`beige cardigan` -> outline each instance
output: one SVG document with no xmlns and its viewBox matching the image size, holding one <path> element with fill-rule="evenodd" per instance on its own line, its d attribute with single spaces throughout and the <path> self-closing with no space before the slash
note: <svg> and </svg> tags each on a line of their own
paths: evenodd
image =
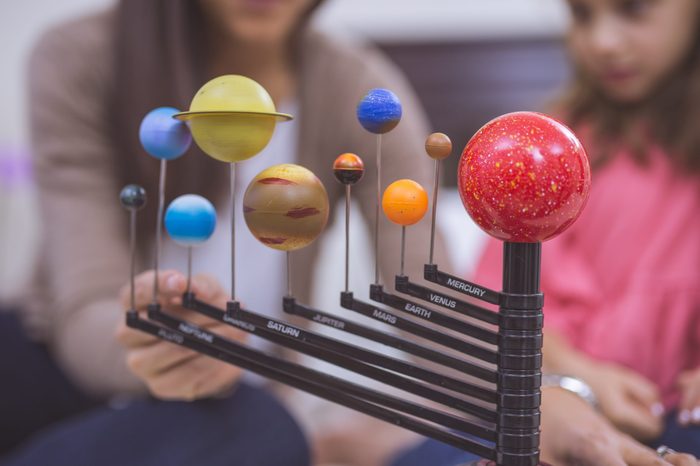
<svg viewBox="0 0 700 466">
<path fill-rule="evenodd" d="M 112 11 L 66 23 L 47 32 L 36 46 L 29 65 L 30 116 L 32 144 L 44 232 L 41 258 L 34 287 L 25 311 L 31 331 L 49 343 L 61 365 L 80 386 L 99 396 L 142 389 L 141 385 L 126 369 L 123 352 L 112 336 L 124 312 L 117 300 L 117 291 L 128 279 L 128 238 L 122 234 L 128 216 L 119 204 L 114 155 L 108 137 L 111 122 L 107 99 L 113 85 L 111 52 L 114 34 L 114 15 Z M 428 189 L 432 186 L 433 163 L 423 152 L 423 142 L 429 131 L 420 104 L 400 73 L 373 49 L 344 46 L 314 32 L 307 37 L 303 54 L 300 96 L 300 129 L 297 162 L 315 172 L 325 184 L 333 207 L 342 194 L 342 187 L 332 176 L 331 163 L 342 152 L 355 152 L 365 159 L 367 174 L 354 191 L 370 226 L 373 222 L 376 184 L 374 172 L 375 137 L 362 129 L 355 117 L 356 103 L 372 87 L 391 88 L 402 100 L 404 117 L 396 129 L 383 137 L 383 185 L 400 178 L 413 178 Z M 427 218 L 408 232 L 407 271 L 417 279 L 427 258 L 430 224 Z M 382 276 L 391 284 L 399 265 L 398 229 L 383 218 L 380 242 Z M 308 300 L 310 288 L 308 277 L 318 251 L 317 243 L 295 254 L 294 291 L 303 302 Z M 446 260 L 438 240 L 437 260 Z"/>
</svg>

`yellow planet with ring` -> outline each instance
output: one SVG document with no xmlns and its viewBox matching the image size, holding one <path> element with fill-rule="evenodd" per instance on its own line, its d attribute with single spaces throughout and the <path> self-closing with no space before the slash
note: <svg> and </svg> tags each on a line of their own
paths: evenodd
<svg viewBox="0 0 700 466">
<path fill-rule="evenodd" d="M 179 113 L 174 116 L 178 120 L 187 121 L 196 144 L 208 155 L 223 162 L 239 162 L 255 156 L 264 149 L 271 139 L 277 122 L 292 120 L 292 115 L 277 112 L 274 103 L 265 88 L 252 79 L 239 75 L 224 75 L 213 79 L 202 86 L 193 98 L 188 111 Z"/>
</svg>

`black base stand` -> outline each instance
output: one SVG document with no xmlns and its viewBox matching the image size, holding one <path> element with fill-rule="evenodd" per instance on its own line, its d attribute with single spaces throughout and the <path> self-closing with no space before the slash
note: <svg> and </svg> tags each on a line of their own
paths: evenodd
<svg viewBox="0 0 700 466">
<path fill-rule="evenodd" d="M 173 316 L 156 305 L 149 306 L 147 320 L 134 311 L 127 311 L 127 324 L 131 327 L 367 414 L 480 456 L 497 466 L 535 466 L 539 464 L 539 443 L 542 328 L 542 296 L 539 290 L 540 244 L 506 243 L 504 249 L 503 292 L 496 292 L 442 272 L 433 264 L 425 265 L 425 277 L 428 281 L 491 304 L 500 305 L 498 313 L 438 291 L 413 283 L 405 276 L 396 276 L 396 291 L 429 303 L 422 304 L 388 292 L 381 285 L 371 285 L 370 298 L 407 316 L 399 315 L 374 304 L 355 299 L 351 292 L 342 292 L 340 306 L 433 343 L 431 347 L 368 327 L 306 306 L 289 296 L 283 298 L 283 309 L 286 313 L 393 347 L 438 365 L 438 370 L 391 357 L 243 309 L 238 302 L 229 302 L 225 311 L 201 302 L 190 292 L 183 295 L 183 305 L 187 308 L 287 348 L 336 365 L 432 402 L 424 405 L 361 386 L 250 348 Z M 476 384 L 442 372 L 439 366 L 482 380 L 484 384 Z M 484 345 L 446 334 L 435 327 L 449 329 Z M 485 364 L 441 351 L 438 346 L 455 351 Z M 420 321 L 430 322 L 431 326 L 420 325 Z"/>
</svg>

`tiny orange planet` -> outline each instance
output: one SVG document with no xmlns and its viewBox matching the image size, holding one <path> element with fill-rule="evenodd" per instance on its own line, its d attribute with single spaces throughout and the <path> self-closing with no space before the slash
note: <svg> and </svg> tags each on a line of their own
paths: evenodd
<svg viewBox="0 0 700 466">
<path fill-rule="evenodd" d="M 382 207 L 384 212 L 388 219 L 394 223 L 404 226 L 415 224 L 422 219 L 428 208 L 428 195 L 422 186 L 418 183 L 409 179 L 402 179 L 394 182 L 388 186 L 384 193 L 382 200 Z"/>
<path fill-rule="evenodd" d="M 334 162 L 333 167 L 334 175 L 339 182 L 345 185 L 352 185 L 360 181 L 364 173 L 364 164 L 361 158 L 355 154 L 351 153 L 344 153 L 337 157 Z"/>
</svg>

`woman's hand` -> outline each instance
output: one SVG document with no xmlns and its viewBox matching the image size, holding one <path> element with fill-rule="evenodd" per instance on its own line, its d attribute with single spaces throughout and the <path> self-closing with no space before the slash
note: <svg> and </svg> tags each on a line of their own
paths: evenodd
<svg viewBox="0 0 700 466">
<path fill-rule="evenodd" d="M 700 368 L 693 371 L 688 371 L 681 374 L 678 380 L 678 384 L 682 395 L 681 401 L 679 407 L 678 422 L 682 425 L 689 425 L 691 424 L 700 425 Z"/>
<path fill-rule="evenodd" d="M 640 444 L 630 437 L 620 432 L 584 401 L 574 394 L 556 387 L 547 387 L 542 392 L 541 460 L 556 466 L 665 466 L 671 465 L 680 466 L 699 466 L 694 456 L 680 453 L 667 454 L 662 460 L 655 451 Z"/>
<path fill-rule="evenodd" d="M 234 385 L 241 375 L 241 369 L 130 328 L 122 320 L 116 332 L 117 339 L 127 350 L 127 365 L 133 373 L 144 381 L 153 395 L 162 399 L 190 401 L 219 394 Z M 182 307 L 182 295 L 186 289 L 186 278 L 180 273 L 173 270 L 159 271 L 159 289 L 158 302 L 172 315 L 210 330 L 230 339 L 241 341 L 246 337 L 244 333 L 229 326 Z M 224 309 L 228 296 L 216 280 L 206 275 L 199 275 L 192 278 L 192 290 L 199 300 Z M 152 300 L 154 275 L 153 271 L 146 271 L 135 278 L 135 306 L 137 311 L 144 312 Z M 130 291 L 128 283 L 120 292 L 120 299 L 124 309 L 130 308 Z"/>
<path fill-rule="evenodd" d="M 624 367 L 609 363 L 589 361 L 577 371 L 576 375 L 590 385 L 599 403 L 601 411 L 617 428 L 641 441 L 648 441 L 656 439 L 661 435 L 664 426 L 663 419 L 664 409 L 661 403 L 659 392 L 653 383 L 636 373 Z"/>
<path fill-rule="evenodd" d="M 618 365 L 594 360 L 571 346 L 565 338 L 551 329 L 544 331 L 545 343 L 543 351 L 544 363 L 547 372 L 571 375 L 584 380 L 592 389 L 600 405 L 601 411 L 617 428 L 641 441 L 646 441 L 658 438 L 662 432 L 664 411 L 656 386 L 645 378 L 626 368 Z"/>
</svg>

